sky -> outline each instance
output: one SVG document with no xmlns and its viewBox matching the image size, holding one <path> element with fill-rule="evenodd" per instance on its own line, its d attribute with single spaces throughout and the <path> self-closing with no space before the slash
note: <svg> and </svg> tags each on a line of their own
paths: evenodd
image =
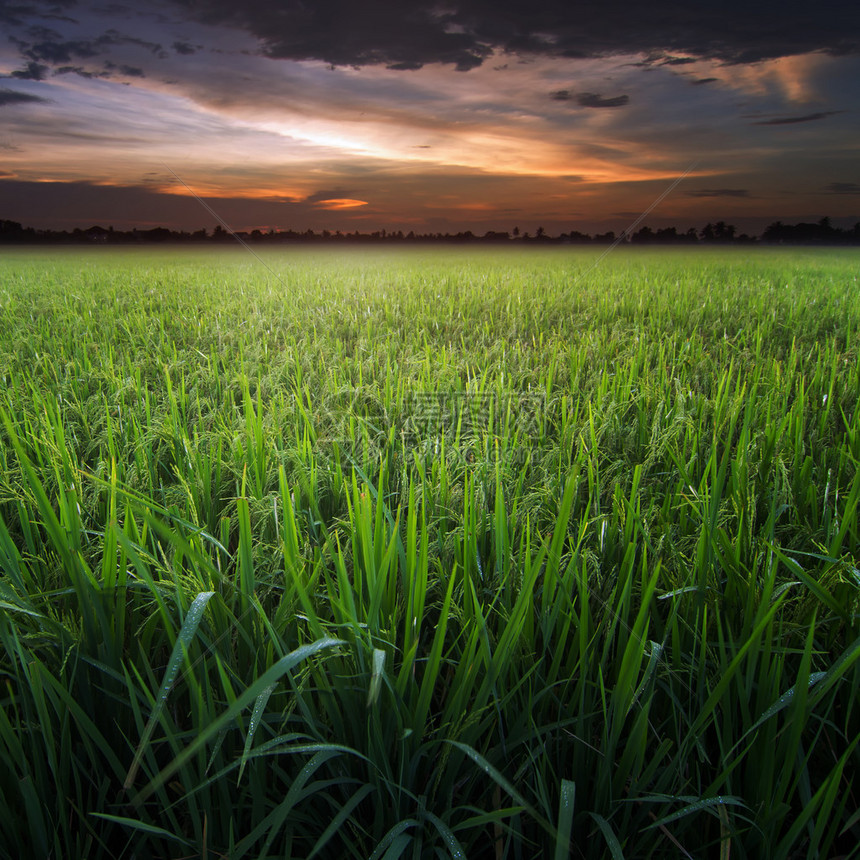
<svg viewBox="0 0 860 860">
<path fill-rule="evenodd" d="M 90 227 L 212 229 L 216 223 L 194 195 L 201 197 L 234 229 L 451 231 L 598 232 L 624 229 L 686 172 L 685 176 L 644 222 L 652 226 L 700 227 L 707 221 L 725 220 L 753 233 L 774 221 L 814 221 L 829 215 L 839 227 L 860 222 L 860 3 L 849 2 L 641 0 L 608 2 L 499 0 L 157 0 L 134 6 L 108 0 L 0 0 L 0 217 L 40 228 Z"/>
</svg>

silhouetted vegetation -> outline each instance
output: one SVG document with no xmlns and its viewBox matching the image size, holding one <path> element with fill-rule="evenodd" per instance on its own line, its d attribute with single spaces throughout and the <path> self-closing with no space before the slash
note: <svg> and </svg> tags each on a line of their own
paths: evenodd
<svg viewBox="0 0 860 860">
<path fill-rule="evenodd" d="M 210 232 L 204 228 L 191 232 L 158 227 L 147 229 L 117 230 L 96 225 L 86 229 L 60 230 L 38 230 L 10 220 L 0 220 L 0 244 L 81 244 L 112 245 L 176 243 L 229 243 L 238 240 L 249 243 L 280 244 L 335 243 L 363 244 L 384 243 L 481 243 L 530 245 L 609 244 L 619 241 L 635 244 L 673 245 L 712 244 L 720 245 L 762 243 L 773 244 L 860 245 L 860 221 L 849 229 L 834 228 L 828 216 L 815 223 L 784 224 L 779 221 L 771 223 L 759 237 L 737 232 L 736 226 L 723 221 L 709 222 L 699 230 L 692 226 L 683 232 L 675 226 L 655 229 L 645 225 L 634 232 L 588 234 L 575 229 L 552 237 L 540 225 L 533 235 L 516 227 L 511 231 L 489 231 L 479 236 L 469 230 L 453 233 L 424 233 L 378 230 L 371 233 L 331 231 L 259 230 L 230 232 L 219 224 Z"/>
<path fill-rule="evenodd" d="M 762 240 L 771 243 L 809 244 L 860 244 L 860 221 L 851 230 L 842 230 L 833 226 L 829 217 L 825 217 L 816 223 L 800 223 L 793 225 L 784 224 L 778 221 L 768 226 L 762 236 Z"/>
</svg>

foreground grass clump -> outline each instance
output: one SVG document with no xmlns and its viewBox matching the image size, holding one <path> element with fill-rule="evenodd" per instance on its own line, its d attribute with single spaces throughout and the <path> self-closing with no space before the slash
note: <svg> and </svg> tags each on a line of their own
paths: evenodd
<svg viewBox="0 0 860 860">
<path fill-rule="evenodd" d="M 265 256 L 274 276 L 246 254 L 180 252 L 155 257 L 132 253 L 6 253 L 0 263 L 0 800 L 0 857 L 601 857 L 828 858 L 859 856 L 860 676 L 858 258 L 857 253 L 617 253 L 592 272 L 593 252 Z"/>
</svg>

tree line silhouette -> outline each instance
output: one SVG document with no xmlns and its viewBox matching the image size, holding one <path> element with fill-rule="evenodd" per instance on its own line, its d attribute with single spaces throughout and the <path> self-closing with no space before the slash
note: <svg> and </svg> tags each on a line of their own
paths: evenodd
<svg viewBox="0 0 860 860">
<path fill-rule="evenodd" d="M 692 226 L 683 233 L 675 227 L 655 229 L 645 226 L 634 232 L 588 234 L 575 230 L 555 236 L 548 235 L 543 227 L 538 227 L 533 235 L 516 227 L 510 232 L 490 231 L 478 236 L 469 230 L 455 233 L 423 233 L 379 230 L 370 233 L 333 231 L 256 230 L 231 232 L 218 225 L 209 233 L 205 228 L 193 232 L 172 230 L 164 227 L 147 229 L 117 230 L 96 225 L 89 228 L 58 231 L 35 229 L 10 220 L 0 220 L 0 244 L 40 245 L 61 244 L 87 244 L 91 245 L 175 243 L 191 244 L 243 242 L 277 244 L 343 243 L 485 243 L 530 245 L 535 244 L 610 244 L 619 240 L 639 245 L 742 244 L 787 244 L 860 245 L 860 222 L 848 229 L 835 228 L 827 216 L 815 223 L 784 224 L 780 221 L 772 222 L 759 237 L 737 232 L 736 227 L 723 221 L 710 222 L 698 230 Z"/>
</svg>

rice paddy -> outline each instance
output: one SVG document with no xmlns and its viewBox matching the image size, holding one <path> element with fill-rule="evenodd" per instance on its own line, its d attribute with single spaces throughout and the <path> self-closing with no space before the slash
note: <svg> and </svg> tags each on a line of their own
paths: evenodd
<svg viewBox="0 0 860 860">
<path fill-rule="evenodd" d="M 860 291 L 860 252 L 826 250 L 616 251 L 594 268 L 595 250 L 263 252 L 166 250 L 155 254 L 133 251 L 3 251 L 0 276 L 0 857 L 174 858 L 720 858 L 831 858 L 860 856 L 860 564 Z"/>
</svg>

